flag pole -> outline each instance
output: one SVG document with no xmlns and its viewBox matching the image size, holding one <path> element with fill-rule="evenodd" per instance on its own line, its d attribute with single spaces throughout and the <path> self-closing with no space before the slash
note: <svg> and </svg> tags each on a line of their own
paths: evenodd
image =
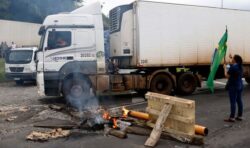
<svg viewBox="0 0 250 148">
<path fill-rule="evenodd" d="M 224 64 L 226 64 L 226 54 L 228 53 L 225 53 L 224 60 Z M 227 26 L 226 24 L 226 33 L 228 31 Z M 227 51 L 226 50 L 226 52 L 227 52 Z"/>
</svg>

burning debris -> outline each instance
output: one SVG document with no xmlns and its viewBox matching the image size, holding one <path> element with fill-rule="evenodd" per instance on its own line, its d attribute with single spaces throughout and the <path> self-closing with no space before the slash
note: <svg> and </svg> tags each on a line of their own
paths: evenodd
<svg viewBox="0 0 250 148">
<path fill-rule="evenodd" d="M 26 106 L 20 107 L 1 108 L 1 113 L 6 113 L 10 116 L 5 120 L 10 122 L 12 121 L 16 122 L 17 118 L 24 118 L 21 116 L 24 112 L 29 113 L 33 112 L 31 120 L 33 121 L 33 126 L 41 128 L 50 128 L 54 130 L 44 132 L 34 131 L 27 136 L 27 140 L 38 141 L 45 141 L 52 139 L 69 136 L 70 130 L 82 132 L 101 132 L 106 136 L 111 135 L 123 139 L 128 137 L 128 134 L 132 134 L 146 136 L 150 136 L 151 141 L 144 144 L 154 146 L 157 142 L 159 138 L 168 139 L 174 139 L 182 142 L 196 144 L 204 144 L 203 136 L 208 135 L 208 128 L 195 124 L 195 115 L 194 117 L 195 110 L 194 103 L 188 100 L 152 93 L 148 93 L 146 96 L 148 100 L 148 107 L 146 108 L 146 112 L 142 112 L 128 109 L 124 107 L 121 108 L 107 109 L 100 107 L 96 101 L 90 106 L 80 106 L 76 109 L 61 104 L 57 104 L 45 106 L 40 106 L 39 109 L 34 110 L 31 106 L 27 107 Z M 172 106 L 170 110 L 167 109 L 168 113 L 161 113 L 165 105 L 166 106 Z M 20 117 L 15 116 L 17 112 L 21 113 Z M 156 137 L 151 137 L 152 135 L 156 135 Z M 170 122 L 175 124 L 169 124 Z M 152 129 L 154 129 L 152 134 Z"/>
</svg>

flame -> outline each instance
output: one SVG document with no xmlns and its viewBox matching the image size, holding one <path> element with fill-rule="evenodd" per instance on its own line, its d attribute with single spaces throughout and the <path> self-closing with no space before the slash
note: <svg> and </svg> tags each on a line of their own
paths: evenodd
<svg viewBox="0 0 250 148">
<path fill-rule="evenodd" d="M 108 112 L 104 112 L 103 116 L 102 117 L 106 120 L 110 120 L 111 118 Z"/>
<path fill-rule="evenodd" d="M 128 110 L 124 107 L 122 107 L 122 111 L 123 115 L 122 116 L 123 118 L 127 118 L 128 116 L 129 110 Z"/>
<path fill-rule="evenodd" d="M 118 118 L 111 117 L 108 112 L 104 112 L 102 118 L 103 116 L 103 119 L 111 121 L 113 125 L 112 127 L 114 128 L 118 128 L 117 119 Z"/>
<path fill-rule="evenodd" d="M 113 120 L 113 128 L 118 128 L 117 119 L 115 118 L 111 119 Z"/>
</svg>

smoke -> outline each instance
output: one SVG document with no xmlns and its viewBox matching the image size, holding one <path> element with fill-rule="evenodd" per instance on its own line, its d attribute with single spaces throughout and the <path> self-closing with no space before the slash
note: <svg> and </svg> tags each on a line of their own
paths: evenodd
<svg viewBox="0 0 250 148">
<path fill-rule="evenodd" d="M 73 76 L 66 84 L 67 86 L 67 83 L 71 84 L 69 88 L 68 86 L 69 92 L 69 94 L 65 96 L 67 101 L 71 104 L 71 106 L 77 109 L 79 114 L 78 114 L 81 121 L 82 122 L 86 121 L 85 125 L 86 124 L 94 129 L 101 129 L 100 124 L 101 126 L 104 122 L 104 120 L 100 114 L 99 109 L 100 111 L 99 101 L 97 97 L 94 94 L 90 84 L 89 83 L 85 78 L 78 74 L 74 74 Z"/>
<path fill-rule="evenodd" d="M 102 124 L 104 121 L 101 114 L 100 113 L 101 108 L 100 107 L 98 98 L 95 96 L 93 87 L 91 81 L 87 75 L 83 75 L 83 73 L 93 73 L 96 71 L 96 67 L 91 64 L 95 64 L 92 62 L 72 62 L 65 66 L 65 69 L 61 71 L 69 71 L 73 73 L 73 74 L 66 77 L 63 83 L 63 89 L 64 95 L 68 103 L 78 111 L 78 116 L 81 120 L 82 122 L 86 120 L 88 125 L 91 127 L 95 125 Z"/>
<path fill-rule="evenodd" d="M 99 105 L 99 103 L 98 98 L 94 95 L 93 90 L 90 85 L 89 82 L 86 81 L 86 78 L 84 78 L 81 76 L 77 74 L 74 74 L 72 79 L 69 80 L 71 84 L 69 88 L 69 93 L 66 97 L 67 101 L 74 107 L 79 111 L 85 111 L 83 110 L 93 111 L 93 112 L 98 109 Z"/>
</svg>

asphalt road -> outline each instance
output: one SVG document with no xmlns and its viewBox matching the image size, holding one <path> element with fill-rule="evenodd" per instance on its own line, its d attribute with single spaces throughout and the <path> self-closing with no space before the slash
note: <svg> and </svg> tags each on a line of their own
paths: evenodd
<svg viewBox="0 0 250 148">
<path fill-rule="evenodd" d="M 32 130 L 41 130 L 32 126 L 36 118 L 45 118 L 50 116 L 60 118 L 69 118 L 63 114 L 52 112 L 41 115 L 41 113 L 44 109 L 44 106 L 51 104 L 63 104 L 64 102 L 62 98 L 42 98 L 38 96 L 34 84 L 26 84 L 23 86 L 17 86 L 13 83 L 1 83 L 0 88 L 0 148 L 12 148 L 14 147 L 19 148 L 35 147 L 43 148 L 60 147 L 62 148 L 67 147 L 98 148 L 102 148 L 106 147 L 111 148 L 137 148 L 144 147 L 143 145 L 147 138 L 148 137 L 142 136 L 128 135 L 128 138 L 122 140 L 111 136 L 107 137 L 103 136 L 103 131 L 93 132 L 79 131 L 66 138 L 62 138 L 45 142 L 38 142 L 26 141 L 26 137 Z M 204 87 L 197 90 L 193 95 L 187 96 L 179 96 L 188 99 L 196 100 L 196 123 L 207 126 L 209 130 L 209 134 L 205 139 L 205 145 L 201 147 L 230 147 L 234 148 L 236 147 L 247 148 L 250 144 L 250 97 L 250 86 L 245 84 L 245 87 L 243 92 L 244 110 L 244 121 L 233 123 L 226 123 L 222 120 L 229 116 L 229 101 L 227 93 L 224 89 L 225 80 L 216 81 L 216 89 L 214 94 L 212 94 Z M 143 98 L 133 95 L 129 95 L 125 96 L 120 96 L 109 98 L 108 97 L 100 99 L 100 105 L 110 108 L 116 108 L 124 105 L 130 107 L 128 108 L 142 109 L 146 107 L 146 103 Z M 177 148 L 182 147 L 199 147 L 181 143 L 176 141 L 168 140 L 160 140 L 157 147 L 173 147 Z M 23 107 L 27 107 L 31 109 L 26 112 L 18 112 L 17 110 Z M 10 122 L 5 120 L 12 116 L 17 116 L 15 120 Z"/>
</svg>

